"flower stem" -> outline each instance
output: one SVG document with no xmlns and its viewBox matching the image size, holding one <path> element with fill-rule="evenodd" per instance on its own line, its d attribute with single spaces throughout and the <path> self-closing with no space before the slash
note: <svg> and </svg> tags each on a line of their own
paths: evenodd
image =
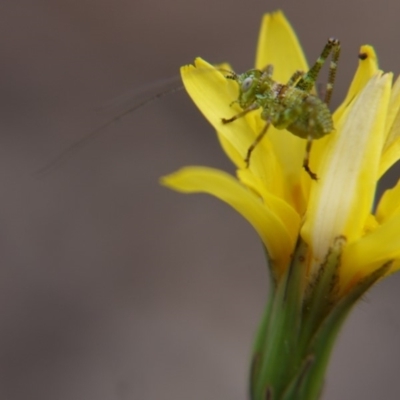
<svg viewBox="0 0 400 400">
<path fill-rule="evenodd" d="M 312 278 L 307 276 L 308 248 L 303 240 L 299 239 L 290 264 L 283 277 L 274 284 L 254 345 L 250 378 L 250 390 L 251 400 L 316 400 L 320 398 L 325 374 L 332 348 L 341 326 L 352 306 L 371 286 L 387 272 L 391 263 L 387 263 L 353 287 L 348 293 L 339 296 L 336 289 L 337 273 L 340 264 L 342 247 L 344 243 L 343 238 L 337 238 L 319 269 L 318 276 Z"/>
</svg>

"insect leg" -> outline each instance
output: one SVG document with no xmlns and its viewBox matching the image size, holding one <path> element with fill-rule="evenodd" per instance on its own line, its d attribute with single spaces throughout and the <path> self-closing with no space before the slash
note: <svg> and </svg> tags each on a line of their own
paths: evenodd
<svg viewBox="0 0 400 400">
<path fill-rule="evenodd" d="M 331 99 L 335 78 L 336 76 L 337 66 L 340 54 L 340 42 L 336 39 L 336 44 L 333 48 L 332 59 L 330 63 L 330 65 L 327 85 L 326 86 L 326 91 L 325 95 L 324 102 L 329 105 Z"/>
<path fill-rule="evenodd" d="M 300 70 L 297 70 L 291 77 L 288 81 L 286 85 L 287 86 L 294 86 L 297 80 L 305 75 L 305 72 Z"/>
<path fill-rule="evenodd" d="M 294 85 L 298 79 L 304 76 L 305 72 L 300 70 L 297 70 L 291 77 L 287 83 L 286 86 L 294 86 Z M 263 74 L 261 78 L 259 79 L 261 80 L 265 79 L 267 77 L 272 77 L 273 73 L 273 65 L 269 64 L 267 66 L 262 69 Z"/>
<path fill-rule="evenodd" d="M 266 66 L 261 70 L 263 73 L 261 80 L 264 78 L 265 79 L 267 77 L 272 77 L 273 73 L 273 69 L 274 69 L 272 64 L 269 64 Z"/>
<path fill-rule="evenodd" d="M 250 158 L 252 153 L 255 148 L 265 135 L 270 125 L 270 124 L 269 120 L 265 125 L 261 132 L 258 135 L 254 141 L 248 149 L 247 154 L 245 160 L 244 160 L 246 164 L 246 168 L 248 168 L 250 163 Z"/>
<path fill-rule="evenodd" d="M 317 174 L 312 171 L 309 166 L 310 156 L 313 141 L 316 137 L 316 122 L 318 117 L 319 109 L 318 104 L 325 106 L 317 97 L 310 95 L 304 103 L 303 101 L 304 113 L 308 114 L 308 118 L 306 132 L 308 132 L 307 139 L 306 147 L 304 155 L 303 163 L 303 167 L 310 177 L 314 180 L 318 180 Z"/>
<path fill-rule="evenodd" d="M 312 136 L 308 136 L 307 141 L 304 159 L 303 162 L 303 167 L 305 170 L 313 180 L 318 180 L 318 179 L 317 175 L 313 172 L 311 170 L 309 166 L 309 162 L 310 154 L 312 146 L 313 140 Z"/>
<path fill-rule="evenodd" d="M 256 103 L 254 103 L 242 111 L 228 119 L 222 118 L 222 123 L 225 124 L 230 123 L 242 117 L 248 113 L 260 107 L 259 106 L 257 103 Z"/>
<path fill-rule="evenodd" d="M 317 79 L 319 73 L 324 63 L 331 53 L 333 53 L 331 66 L 329 76 L 329 78 L 331 89 L 327 90 L 327 96 L 329 101 L 332 92 L 333 82 L 335 77 L 337 61 L 338 61 L 340 53 L 340 41 L 334 38 L 330 38 L 326 44 L 321 54 L 315 63 L 311 68 L 300 80 L 295 87 L 305 91 L 310 92 Z M 328 95 L 328 91 L 331 93 Z"/>
</svg>

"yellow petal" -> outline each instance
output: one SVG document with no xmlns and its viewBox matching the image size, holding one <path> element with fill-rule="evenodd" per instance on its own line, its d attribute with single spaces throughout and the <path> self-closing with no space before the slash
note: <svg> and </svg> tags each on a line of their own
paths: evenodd
<svg viewBox="0 0 400 400">
<path fill-rule="evenodd" d="M 400 214 L 392 218 L 367 235 L 345 247 L 343 253 L 341 272 L 341 278 L 344 285 L 351 280 L 354 275 L 361 278 L 371 273 L 374 269 L 378 268 L 386 262 L 400 258 Z"/>
<path fill-rule="evenodd" d="M 230 104 L 238 97 L 238 86 L 236 82 L 228 79 L 219 71 L 215 67 L 201 59 L 197 58 L 194 65 L 187 65 L 181 68 L 181 76 L 186 89 L 192 99 L 203 114 L 214 127 L 233 147 L 237 153 L 241 154 L 242 159 L 244 160 L 248 148 L 252 142 L 255 135 L 245 118 L 239 118 L 232 124 L 222 124 L 222 118 L 229 118 L 233 115 L 241 111 L 240 107 L 235 103 L 231 108 Z"/>
<path fill-rule="evenodd" d="M 223 135 L 218 132 L 217 133 L 217 134 L 220 144 L 223 149 L 225 153 L 236 166 L 238 168 L 244 167 L 244 159 L 243 157 L 238 151 L 231 143 L 230 141 L 226 139 Z"/>
<path fill-rule="evenodd" d="M 255 65 L 257 69 L 262 69 L 271 63 L 274 67 L 274 79 L 283 83 L 287 82 L 296 70 L 308 71 L 308 66 L 303 51 L 295 33 L 281 10 L 276 12 L 264 15 L 262 20 L 257 49 L 256 61 Z"/>
<path fill-rule="evenodd" d="M 378 69 L 378 62 L 377 57 L 375 51 L 373 47 L 368 45 L 364 45 L 360 47 L 359 56 L 359 62 L 357 70 L 345 99 L 340 106 L 335 112 L 334 117 L 334 122 L 340 119 L 344 111 L 355 99 L 371 78 L 371 77 L 377 73 Z"/>
<path fill-rule="evenodd" d="M 378 72 L 368 83 L 350 107 L 346 109 L 337 127 L 337 132 L 331 134 L 319 171 L 320 180 L 313 184 L 308 209 L 306 221 L 301 234 L 314 250 L 316 264 L 321 262 L 327 253 L 334 239 L 341 235 L 345 235 L 349 243 L 361 235 L 365 222 L 368 218 L 373 201 L 381 151 L 384 138 L 385 118 L 390 94 L 391 74 L 382 75 Z"/>
<path fill-rule="evenodd" d="M 200 59 L 196 59 L 195 64 L 182 67 L 181 72 L 186 89 L 198 107 L 217 131 L 223 149 L 238 168 L 245 168 L 244 160 L 248 149 L 266 122 L 260 119 L 260 109 L 229 124 L 222 124 L 221 117 L 229 117 L 241 110 L 237 105 L 230 107 L 229 105 L 237 96 L 238 87 L 236 82 L 226 79 L 224 75 L 211 65 Z M 267 178 L 266 182 L 271 180 L 270 174 L 274 174 L 274 180 L 280 179 L 287 182 L 290 189 L 285 195 L 286 199 L 295 203 L 304 204 L 303 194 L 300 199 L 290 200 L 294 197 L 299 197 L 299 193 L 304 192 L 298 182 L 304 153 L 305 142 L 285 131 L 270 127 L 266 137 L 261 141 L 252 154 L 250 169 L 261 179 Z M 276 137 L 275 148 L 271 141 L 272 136 Z"/>
<path fill-rule="evenodd" d="M 400 104 L 400 78 L 398 77 L 395 82 L 393 86 L 389 106 L 389 110 L 387 118 L 387 125 L 388 135 L 385 141 L 384 150 L 385 150 L 400 136 L 400 132 L 396 130 L 392 130 L 393 125 L 399 124 Z"/>
<path fill-rule="evenodd" d="M 400 214 L 400 179 L 394 188 L 385 191 L 380 200 L 377 209 L 376 213 L 376 217 L 379 223 L 383 223 L 390 218 L 395 215 Z"/>
<path fill-rule="evenodd" d="M 250 222 L 258 233 L 267 249 L 270 258 L 278 273 L 283 271 L 288 264 L 294 245 L 295 238 L 288 232 L 287 228 L 279 218 L 261 202 L 258 196 L 241 185 L 236 179 L 225 172 L 210 168 L 200 167 L 187 167 L 161 179 L 162 184 L 181 192 L 186 193 L 204 192 L 214 196 L 229 204 L 245 218 Z"/>
<path fill-rule="evenodd" d="M 334 126 L 336 132 L 336 127 L 343 115 L 343 113 L 365 86 L 373 75 L 378 71 L 378 63 L 376 54 L 372 46 L 365 45 L 360 47 L 358 68 L 355 74 L 347 94 L 344 100 L 333 115 Z M 324 154 L 324 150 L 330 140 L 329 136 L 326 136 L 313 143 L 312 156 L 312 161 L 311 165 L 314 170 L 318 172 L 321 159 Z M 340 64 L 339 66 L 339 72 L 340 70 Z"/>
<path fill-rule="evenodd" d="M 393 86 L 391 100 L 389 106 L 389 111 L 387 119 L 387 134 L 380 166 L 380 177 L 393 165 L 400 159 L 400 78 L 398 78 Z"/>
<path fill-rule="evenodd" d="M 255 192 L 258 196 L 262 198 L 264 205 L 276 215 L 277 215 L 287 228 L 292 241 L 295 241 L 299 231 L 300 223 L 300 216 L 296 211 L 289 203 L 284 201 L 281 196 L 273 195 L 274 191 L 270 190 L 269 189 L 264 180 L 260 179 L 256 176 L 248 169 L 242 169 L 237 172 L 239 180 L 249 188 Z M 273 183 L 277 185 L 283 181 L 278 181 Z M 278 188 L 274 187 L 275 191 L 279 192 Z"/>
<path fill-rule="evenodd" d="M 300 44 L 291 26 L 281 10 L 273 13 L 264 15 L 259 36 L 256 60 L 256 68 L 261 69 L 270 64 L 274 67 L 273 78 L 280 83 L 286 83 L 296 70 L 308 71 L 308 66 Z M 270 139 L 274 149 L 281 163 L 285 180 L 289 181 L 289 186 L 298 187 L 301 179 L 302 169 L 302 163 L 304 155 L 305 141 L 293 135 L 285 130 L 278 130 L 271 127 L 267 133 Z"/>
</svg>

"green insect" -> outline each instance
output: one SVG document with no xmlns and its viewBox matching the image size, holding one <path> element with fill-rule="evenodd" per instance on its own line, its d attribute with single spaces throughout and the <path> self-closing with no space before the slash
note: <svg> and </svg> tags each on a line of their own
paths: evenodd
<svg viewBox="0 0 400 400">
<path fill-rule="evenodd" d="M 330 133 L 334 130 L 331 112 L 328 107 L 331 98 L 340 52 L 340 42 L 336 39 L 330 38 L 316 62 L 308 72 L 296 71 L 285 85 L 272 80 L 273 66 L 269 65 L 262 70 L 253 69 L 239 75 L 232 72 L 226 77 L 239 83 L 239 98 L 232 103 L 238 103 L 243 110 L 229 119 L 221 119 L 224 124 L 231 123 L 251 111 L 261 108 L 261 118 L 267 122 L 265 126 L 248 149 L 245 161 L 248 168 L 251 154 L 267 132 L 270 125 L 278 129 L 285 129 L 297 136 L 307 140 L 306 149 L 303 163 L 303 167 L 312 179 L 317 180 L 317 175 L 309 168 L 309 159 L 313 140 L 318 139 Z M 328 82 L 326 88 L 324 100 L 311 93 L 315 85 L 320 70 L 331 53 L 332 57 L 329 70 Z"/>
</svg>

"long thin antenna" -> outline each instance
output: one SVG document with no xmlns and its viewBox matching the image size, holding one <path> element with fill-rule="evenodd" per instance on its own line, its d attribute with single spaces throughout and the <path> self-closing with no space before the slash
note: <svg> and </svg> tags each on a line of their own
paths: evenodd
<svg viewBox="0 0 400 400">
<path fill-rule="evenodd" d="M 74 143 L 68 147 L 52 161 L 37 171 L 36 171 L 34 175 L 40 177 L 48 173 L 58 166 L 64 162 L 77 150 L 81 148 L 94 138 L 101 134 L 106 128 L 114 123 L 120 119 L 137 110 L 149 104 L 158 100 L 167 95 L 175 93 L 183 89 L 184 88 L 183 84 L 160 93 L 133 106 L 123 111 L 110 120 L 95 129 L 78 141 Z"/>
<path fill-rule="evenodd" d="M 96 108 L 96 111 L 108 113 L 113 110 L 117 110 L 112 114 L 114 115 L 121 111 L 126 109 L 138 103 L 138 101 L 153 97 L 157 93 L 161 91 L 166 90 L 169 88 L 180 86 L 181 82 L 181 78 L 179 74 L 177 74 L 169 77 L 158 79 L 140 86 L 135 85 L 135 86 L 122 93 Z"/>
</svg>

